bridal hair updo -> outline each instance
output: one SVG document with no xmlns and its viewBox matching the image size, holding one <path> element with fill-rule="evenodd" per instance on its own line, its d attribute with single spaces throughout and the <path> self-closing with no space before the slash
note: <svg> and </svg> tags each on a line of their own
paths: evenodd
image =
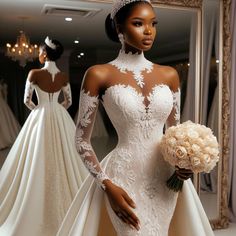
<svg viewBox="0 0 236 236">
<path fill-rule="evenodd" d="M 111 18 L 111 14 L 110 14 L 106 17 L 105 24 L 105 30 L 107 35 L 109 39 L 115 42 L 120 42 L 118 36 L 117 30 L 116 29 L 116 25 L 120 25 L 124 24 L 125 21 L 132 11 L 133 7 L 139 4 L 147 4 L 151 5 L 148 1 L 136 0 L 138 1 L 129 2 L 131 3 L 127 4 L 118 10 L 119 11 L 115 14 L 114 19 Z"/>
<path fill-rule="evenodd" d="M 46 52 L 47 56 L 47 58 L 51 61 L 55 61 L 60 58 L 64 50 L 63 46 L 62 45 L 58 40 L 53 39 L 52 38 L 51 43 L 55 45 L 55 48 L 53 48 L 49 46 L 44 42 L 40 47 Z"/>
</svg>

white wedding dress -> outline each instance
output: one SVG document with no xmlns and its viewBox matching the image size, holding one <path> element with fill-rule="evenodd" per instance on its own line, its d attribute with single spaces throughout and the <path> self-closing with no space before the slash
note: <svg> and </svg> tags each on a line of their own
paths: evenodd
<svg viewBox="0 0 236 236">
<path fill-rule="evenodd" d="M 166 187 L 166 182 L 173 172 L 173 168 L 163 159 L 158 146 L 163 133 L 163 128 L 167 120 L 170 126 L 179 121 L 179 114 L 180 94 L 179 90 L 173 92 L 166 84 L 155 84 L 146 98 L 150 104 L 144 104 L 145 96 L 137 91 L 134 87 L 126 84 L 115 84 L 106 89 L 105 93 L 102 97 L 102 103 L 117 132 L 119 140 L 115 149 L 108 154 L 99 166 L 90 142 L 91 133 L 99 101 L 98 96 L 92 96 L 90 91 L 86 91 L 82 87 L 80 98 L 80 107 L 77 129 L 77 149 L 85 164 L 92 175 L 87 178 L 75 198 L 63 222 L 57 235 L 62 236 L 111 236 L 115 235 L 122 236 L 165 236 L 169 235 L 178 236 L 214 236 L 211 228 L 196 192 L 190 180 L 186 181 L 182 191 L 179 195 Z M 121 221 L 111 208 L 109 202 L 104 193 L 102 183 L 103 179 L 108 179 L 125 190 L 134 201 L 137 207 L 134 211 L 140 220 L 141 226 L 139 231 L 132 229 Z M 143 55 L 130 55 L 121 51 L 117 59 L 109 63 L 124 73 L 126 69 L 134 73 L 134 78 L 140 87 L 144 87 L 144 81 L 141 73 L 144 69 L 148 74 L 152 69 L 152 63 L 146 60 Z"/>
<path fill-rule="evenodd" d="M 7 157 L 7 158 L 0 172 L 0 236 L 51 236 L 55 235 L 75 195 L 88 173 L 81 160 L 78 154 L 74 143 L 75 129 L 75 125 L 69 114 L 63 106 L 58 103 L 58 97 L 61 91 L 50 93 L 41 90 L 38 86 L 30 83 L 27 79 L 25 93 L 25 103 L 32 110 Z M 62 90 L 64 94 L 65 100 L 62 104 L 67 108 L 71 103 L 70 85 L 68 83 Z M 37 107 L 31 100 L 34 89 L 36 91 L 38 102 Z"/>
<path fill-rule="evenodd" d="M 0 84 L 0 150 L 11 146 L 14 142 L 20 130 L 20 126 L 14 115 L 11 110 L 7 103 L 6 95 L 7 91 L 6 93 L 7 88 L 5 84 Z"/>
</svg>

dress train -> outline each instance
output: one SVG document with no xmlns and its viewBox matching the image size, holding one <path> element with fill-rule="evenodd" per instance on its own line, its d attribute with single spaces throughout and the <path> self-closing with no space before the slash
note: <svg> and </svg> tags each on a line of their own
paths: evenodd
<svg viewBox="0 0 236 236">
<path fill-rule="evenodd" d="M 105 205 L 105 193 L 96 183 L 92 176 L 88 176 L 73 201 L 56 236 L 116 236 L 116 233 L 109 218 Z M 213 232 L 199 198 L 195 190 L 191 180 L 184 181 L 183 190 L 179 194 L 174 214 L 169 230 L 169 236 L 214 236 Z M 109 160 L 107 157 L 101 162 L 101 167 L 106 171 L 106 166 Z"/>
</svg>

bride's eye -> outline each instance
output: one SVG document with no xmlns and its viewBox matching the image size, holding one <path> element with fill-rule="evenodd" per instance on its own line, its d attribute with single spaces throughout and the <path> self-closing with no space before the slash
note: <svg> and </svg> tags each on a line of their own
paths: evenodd
<svg viewBox="0 0 236 236">
<path fill-rule="evenodd" d="M 137 27 L 141 27 L 143 25 L 141 21 L 135 21 L 134 20 L 133 25 Z"/>
<path fill-rule="evenodd" d="M 152 24 L 153 28 L 154 27 L 159 23 L 157 21 L 153 21 Z"/>
</svg>

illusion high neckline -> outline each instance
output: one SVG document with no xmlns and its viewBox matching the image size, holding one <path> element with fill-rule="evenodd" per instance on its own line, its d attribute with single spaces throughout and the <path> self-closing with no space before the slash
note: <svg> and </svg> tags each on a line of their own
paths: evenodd
<svg viewBox="0 0 236 236">
<path fill-rule="evenodd" d="M 46 69 L 52 76 L 52 82 L 54 82 L 55 76 L 59 71 L 60 73 L 60 71 L 57 67 L 55 62 L 53 61 L 46 61 L 43 68 L 41 69 Z"/>
<path fill-rule="evenodd" d="M 142 72 L 146 70 L 147 73 L 150 73 L 152 71 L 153 67 L 153 63 L 148 60 L 144 57 L 144 55 L 143 51 L 140 53 L 134 53 L 134 54 L 131 52 L 126 53 L 122 48 L 119 53 L 117 58 L 109 63 L 110 64 L 114 66 L 120 70 L 120 72 L 125 73 L 128 71 L 132 72 L 133 73 L 133 77 L 141 88 L 145 85 L 144 80 L 144 76 L 143 78 Z"/>
</svg>

